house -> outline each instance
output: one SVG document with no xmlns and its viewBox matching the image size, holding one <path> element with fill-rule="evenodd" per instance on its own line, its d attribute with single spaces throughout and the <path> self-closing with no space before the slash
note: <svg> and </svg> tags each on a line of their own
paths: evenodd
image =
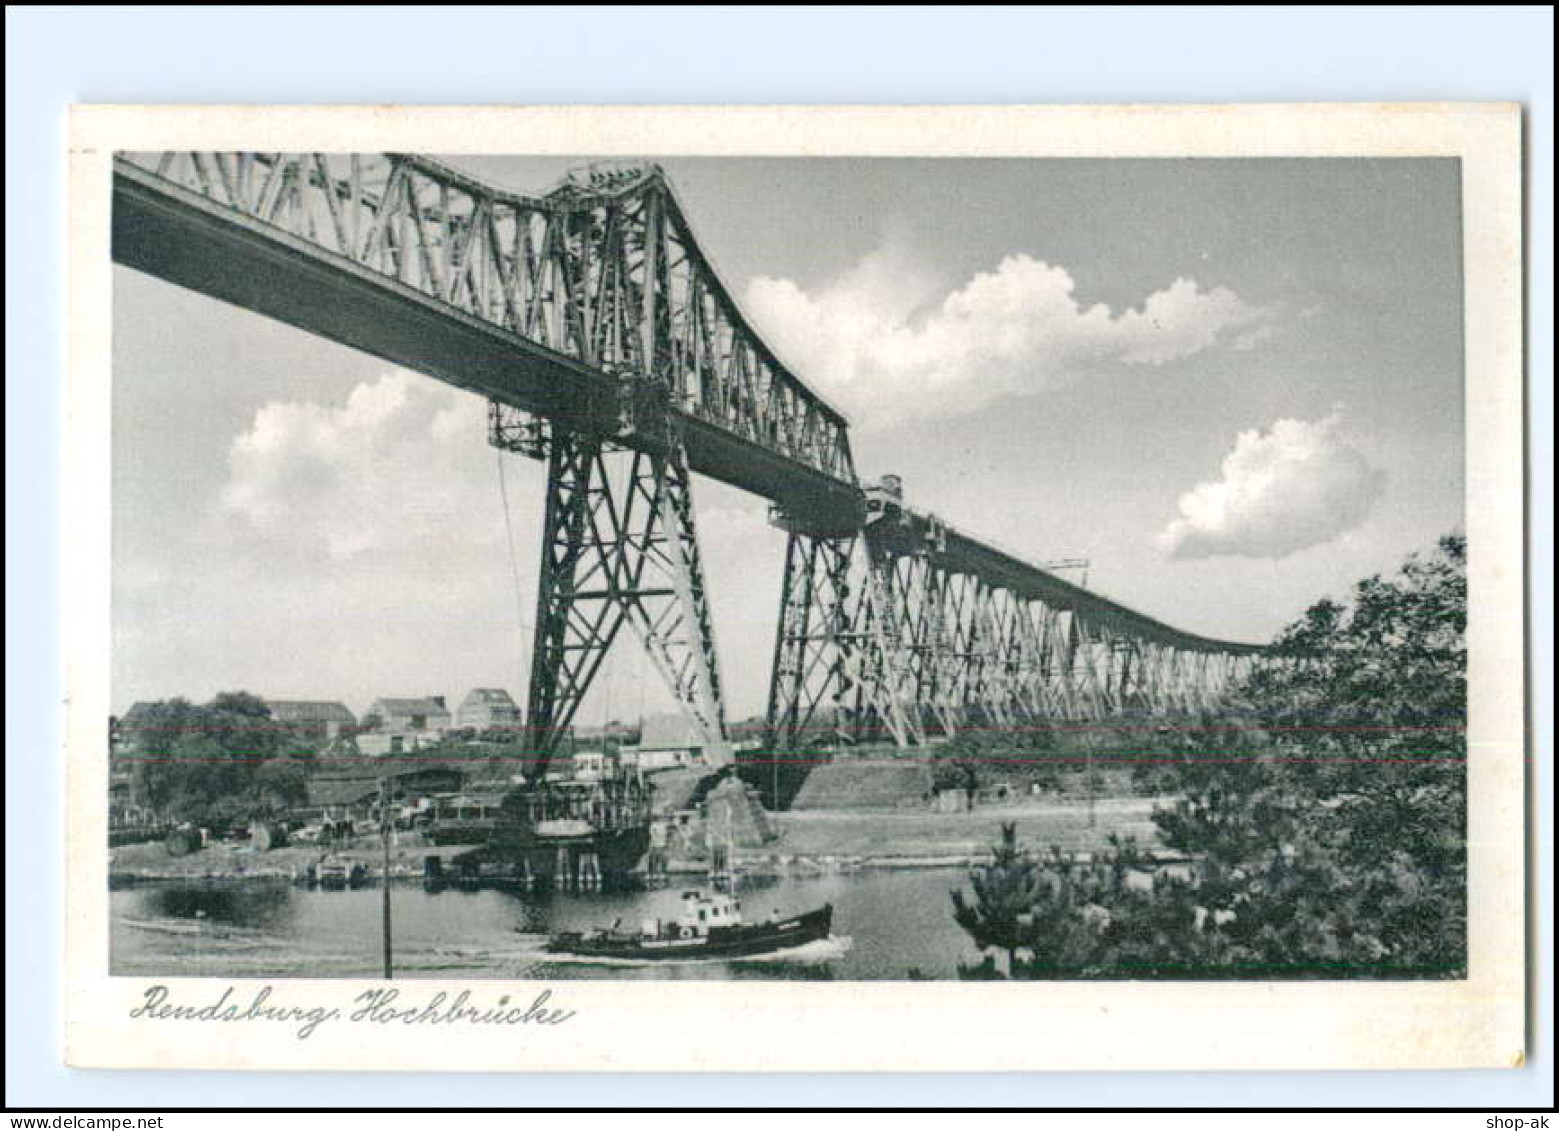
<svg viewBox="0 0 1559 1131">
<path fill-rule="evenodd" d="M 286 737 L 302 741 L 329 744 L 341 738 L 343 733 L 356 726 L 356 718 L 346 706 L 334 701 L 283 700 L 265 700 L 266 705 L 279 728 Z"/>
<path fill-rule="evenodd" d="M 690 720 L 679 714 L 663 714 L 649 717 L 642 722 L 639 742 L 634 745 L 625 745 L 620 748 L 620 761 L 626 767 L 636 767 L 641 773 L 689 765 L 702 759 L 704 740 Z"/>
<path fill-rule="evenodd" d="M 481 731 L 496 730 L 517 734 L 522 722 L 522 712 L 506 690 L 495 688 L 476 688 L 469 692 L 456 711 L 455 724 L 458 728 Z"/>
<path fill-rule="evenodd" d="M 615 764 L 606 753 L 598 750 L 587 750 L 554 756 L 549 763 L 546 778 L 550 781 L 598 781 L 615 775 Z"/>
<path fill-rule="evenodd" d="M 363 721 L 366 731 L 357 737 L 357 748 L 362 753 L 377 756 L 407 753 L 438 741 L 453 724 L 443 696 L 428 696 L 420 698 L 382 698 L 375 701 L 364 714 Z"/>
</svg>

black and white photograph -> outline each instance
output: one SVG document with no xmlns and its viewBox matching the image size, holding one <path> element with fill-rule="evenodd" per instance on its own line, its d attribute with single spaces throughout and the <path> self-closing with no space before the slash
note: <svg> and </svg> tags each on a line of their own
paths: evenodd
<svg viewBox="0 0 1559 1131">
<path fill-rule="evenodd" d="M 496 1124 L 508 1112 L 623 1111 L 647 1127 L 711 1110 L 776 1121 L 794 1109 L 927 1123 L 943 1111 L 1057 1112 L 1096 1122 L 1295 1122 L 1314 1110 L 1480 1131 L 1544 1131 L 1552 1108 L 1552 18 L 1536 6 L 9 6 L 7 10 L 7 1105 L 13 1122 L 78 1131 L 240 1131 L 282 1109 L 395 1131 L 429 1111 Z"/>
<path fill-rule="evenodd" d="M 256 151 L 118 151 L 112 167 L 112 646 L 104 739 L 111 974 L 141 977 L 902 981 L 1458 980 L 1468 975 L 1467 539 L 1461 162 L 1453 158 L 898 158 Z"/>
<path fill-rule="evenodd" d="M 1517 107 L 1457 106 L 826 108 L 81 107 L 72 116 L 72 378 L 64 468 L 68 788 L 65 1046 L 72 1066 L 259 1070 L 811 1072 L 1510 1067 L 1525 1060 L 1521 483 Z"/>
</svg>

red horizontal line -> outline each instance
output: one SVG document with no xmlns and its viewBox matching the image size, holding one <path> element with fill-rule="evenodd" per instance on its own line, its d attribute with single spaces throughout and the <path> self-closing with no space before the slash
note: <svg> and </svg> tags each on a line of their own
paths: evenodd
<svg viewBox="0 0 1559 1131">
<path fill-rule="evenodd" d="M 1029 758 L 959 757 L 949 761 L 1011 765 L 1059 763 L 1077 764 L 1123 762 L 1174 765 L 1203 764 L 1252 764 L 1258 762 L 1271 762 L 1301 764 L 1374 763 L 1425 763 L 1465 761 L 1466 755 L 1438 755 L 1419 757 L 1373 757 L 1335 758 L 1322 756 L 1306 758 L 1285 758 L 1254 756 L 1216 759 L 1198 755 L 1188 755 L 1179 758 L 1158 756 L 1150 758 L 1127 755 L 1102 754 L 1093 757 L 1077 756 Z M 823 765 L 828 764 L 849 765 L 854 759 L 822 759 L 808 762 L 778 758 L 761 760 L 739 760 L 736 765 Z M 914 764 L 931 764 L 935 759 L 905 759 L 897 760 Z"/>
<path fill-rule="evenodd" d="M 1197 754 L 1169 757 L 1158 754 L 1147 756 L 1103 752 L 1093 755 L 1066 755 L 1013 758 L 994 756 L 958 756 L 948 761 L 981 762 L 996 764 L 1022 764 L 1116 762 L 1158 763 L 1180 765 L 1198 763 L 1205 764 L 1271 762 L 1303 764 L 1372 763 L 1420 763 L 1465 760 L 1466 755 L 1454 754 L 1397 757 L 1375 756 L 1345 757 L 1316 756 L 1308 757 L 1278 757 L 1250 754 L 1238 757 L 1212 758 Z M 376 762 L 466 765 L 479 760 L 432 757 L 392 756 L 379 757 L 296 759 L 302 764 L 338 763 L 368 768 Z M 134 757 L 125 756 L 114 761 L 159 765 L 184 764 L 257 764 L 284 759 L 274 756 L 259 758 L 215 758 L 211 757 L 171 758 Z M 735 765 L 847 765 L 867 759 L 829 757 L 809 760 L 797 758 L 738 759 Z M 924 757 L 902 757 L 891 760 L 908 764 L 929 764 L 939 759 Z"/>
<path fill-rule="evenodd" d="M 1123 726 L 1102 723 L 1089 723 L 1016 726 L 960 727 L 957 733 L 1027 733 L 1049 731 L 1072 731 L 1157 732 L 1176 729 L 1172 724 Z M 1377 725 L 1285 726 L 1253 726 L 1249 728 L 1269 732 L 1352 732 L 1465 730 L 1465 724 L 1375 724 Z M 291 730 L 317 727 L 323 724 L 258 723 L 250 726 L 215 726 L 207 728 L 184 727 L 172 724 L 157 726 L 120 726 L 122 730 L 139 734 L 207 730 L 210 734 L 236 730 Z M 542 728 L 506 727 L 465 728 L 452 726 L 451 731 L 469 729 L 510 734 L 540 733 Z M 757 733 L 767 727 L 737 725 L 727 729 L 732 733 Z M 429 732 L 406 731 L 397 733 L 413 734 Z"/>
</svg>

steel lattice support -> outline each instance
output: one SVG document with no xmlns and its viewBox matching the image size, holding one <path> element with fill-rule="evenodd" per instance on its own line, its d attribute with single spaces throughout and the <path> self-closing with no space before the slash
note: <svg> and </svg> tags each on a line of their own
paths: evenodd
<svg viewBox="0 0 1559 1131">
<path fill-rule="evenodd" d="M 767 718 L 768 744 L 775 749 L 794 749 L 819 726 L 842 738 L 848 736 L 851 701 L 852 628 L 854 603 L 850 576 L 854 539 L 815 538 L 793 533 L 788 537 Z"/>
<path fill-rule="evenodd" d="M 913 646 L 907 613 L 895 568 L 896 555 L 873 536 L 869 527 L 863 538 L 866 561 L 867 588 L 857 608 L 857 634 L 863 645 L 858 726 L 863 737 L 890 736 L 898 746 L 920 745 L 924 740 L 913 661 Z"/>
<path fill-rule="evenodd" d="M 1055 721 L 1086 722 L 1133 714 L 1196 714 L 1214 705 L 1254 663 L 1251 657 L 1182 649 L 1136 636 L 1113 623 L 1022 596 L 948 563 L 935 541 L 906 540 L 891 521 L 878 520 L 853 538 L 824 538 L 793 532 L 789 536 L 768 714 L 769 742 L 774 749 L 790 749 L 828 735 L 847 741 L 886 739 L 903 746 L 920 745 L 929 734 L 952 735 L 966 729 L 1000 730 Z"/>
<path fill-rule="evenodd" d="M 915 707 L 924 729 L 946 736 L 955 733 L 960 720 L 943 689 L 950 678 L 947 659 L 949 645 L 944 616 L 944 574 L 934 563 L 929 548 L 920 552 L 905 554 L 898 559 L 894 575 L 908 641 Z"/>
<path fill-rule="evenodd" d="M 868 533 L 846 538 L 828 538 L 789 533 L 767 723 L 769 745 L 776 749 L 794 749 L 810 735 L 825 731 L 842 740 L 860 742 L 884 737 L 902 746 L 917 745 L 925 739 L 917 708 L 912 650 L 892 554 L 873 544 Z"/>
<path fill-rule="evenodd" d="M 665 684 L 702 734 L 706 761 L 718 765 L 729 760 L 718 664 L 693 516 L 688 469 L 679 448 L 660 456 L 623 448 L 584 434 L 554 431 L 547 441 L 548 480 L 528 714 L 535 767 L 543 767 L 568 727 L 619 632 L 626 624 L 639 638 Z"/>
</svg>

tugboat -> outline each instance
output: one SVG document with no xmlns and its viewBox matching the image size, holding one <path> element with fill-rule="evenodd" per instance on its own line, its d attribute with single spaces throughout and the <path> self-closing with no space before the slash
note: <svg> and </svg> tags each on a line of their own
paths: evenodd
<svg viewBox="0 0 1559 1131">
<path fill-rule="evenodd" d="M 683 893 L 680 913 L 675 920 L 645 919 L 637 931 L 621 929 L 621 920 L 609 927 L 580 932 L 563 932 L 551 937 L 546 948 L 549 952 L 587 957 L 641 960 L 748 957 L 768 954 L 829 938 L 833 911 L 831 904 L 791 917 L 771 917 L 759 923 L 744 924 L 739 900 L 733 896 L 689 890 Z"/>
</svg>

